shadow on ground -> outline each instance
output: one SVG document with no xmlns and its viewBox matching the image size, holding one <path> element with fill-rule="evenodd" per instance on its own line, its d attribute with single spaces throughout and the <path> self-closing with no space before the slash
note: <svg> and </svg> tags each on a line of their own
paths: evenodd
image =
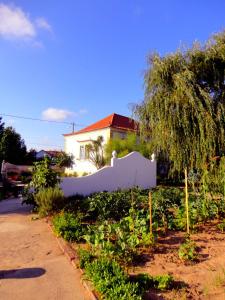
<svg viewBox="0 0 225 300">
<path fill-rule="evenodd" d="M 39 277 L 45 274 L 46 272 L 46 270 L 42 268 L 23 268 L 21 269 L 4 270 L 0 270 L 0 279 L 19 279 L 32 278 Z"/>
<path fill-rule="evenodd" d="M 0 201 L 0 215 L 11 214 L 21 214 L 21 215 L 25 214 L 29 214 L 32 210 L 33 207 L 30 205 L 25 205 L 27 204 L 22 205 L 22 199 L 18 198 L 13 198 L 15 199 L 8 199 Z"/>
</svg>

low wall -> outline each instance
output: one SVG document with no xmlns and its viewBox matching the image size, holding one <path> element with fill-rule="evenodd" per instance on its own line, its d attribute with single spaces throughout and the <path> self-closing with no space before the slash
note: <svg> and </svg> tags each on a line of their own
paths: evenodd
<svg viewBox="0 0 225 300">
<path fill-rule="evenodd" d="M 154 154 L 152 160 L 147 159 L 137 152 L 133 152 L 122 158 L 113 157 L 111 161 L 111 166 L 104 167 L 93 174 L 86 176 L 77 178 L 71 177 L 64 177 L 61 183 L 61 187 L 65 195 L 66 196 L 70 196 L 75 194 L 88 195 L 95 192 L 106 191 L 114 191 L 120 189 L 126 189 L 138 186 L 143 189 L 155 187 L 156 185 L 156 162 L 154 159 Z"/>
</svg>

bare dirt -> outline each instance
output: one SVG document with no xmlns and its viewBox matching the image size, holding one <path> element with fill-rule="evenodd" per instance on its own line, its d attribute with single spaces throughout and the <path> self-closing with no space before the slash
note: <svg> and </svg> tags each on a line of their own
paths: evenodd
<svg viewBox="0 0 225 300">
<path fill-rule="evenodd" d="M 220 233 L 215 224 L 207 224 L 198 229 L 200 232 L 192 234 L 191 237 L 196 243 L 198 247 L 199 258 L 197 262 L 193 263 L 185 263 L 180 260 L 178 255 L 178 251 L 180 244 L 184 239 L 184 233 L 178 232 L 170 232 L 164 237 L 159 238 L 155 249 L 148 258 L 148 260 L 145 265 L 136 269 L 135 273 L 145 272 L 152 275 L 171 274 L 177 282 L 177 288 L 175 287 L 172 291 L 162 293 L 152 292 L 147 294 L 145 299 L 188 299 L 225 300 L 225 233 Z"/>
<path fill-rule="evenodd" d="M 0 202 L 0 300 L 44 300 L 88 300 L 88 295 L 81 282 L 80 274 L 73 267 L 62 253 L 58 246 L 57 241 L 43 220 L 32 220 L 32 216 L 30 213 L 30 207 L 21 206 L 21 200 L 17 199 L 4 200 Z"/>
</svg>

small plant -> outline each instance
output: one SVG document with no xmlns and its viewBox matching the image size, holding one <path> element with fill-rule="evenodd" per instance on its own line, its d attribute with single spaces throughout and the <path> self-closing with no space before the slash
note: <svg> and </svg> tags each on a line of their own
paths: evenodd
<svg viewBox="0 0 225 300">
<path fill-rule="evenodd" d="M 153 277 L 155 289 L 156 288 L 160 290 L 166 290 L 170 288 L 173 282 L 174 281 L 172 276 L 167 274 L 165 275 L 161 275 Z"/>
<path fill-rule="evenodd" d="M 223 223 L 218 224 L 217 227 L 223 234 L 225 231 L 225 219 L 221 222 Z"/>
<path fill-rule="evenodd" d="M 93 283 L 97 291 L 101 293 L 106 300 L 113 300 L 117 299 L 126 300 L 126 299 L 133 300 L 141 300 L 141 296 L 139 286 L 138 288 L 138 283 L 133 283 L 129 282 L 129 277 L 124 272 L 118 263 L 112 260 L 105 258 L 100 258 L 95 260 L 91 263 L 86 265 L 85 271 L 86 275 Z"/>
<path fill-rule="evenodd" d="M 198 257 L 197 247 L 194 241 L 193 241 L 188 237 L 187 237 L 184 243 L 181 244 L 179 248 L 178 254 L 180 259 L 184 261 L 196 261 Z"/>
<path fill-rule="evenodd" d="M 41 216 L 45 216 L 55 211 L 59 210 L 63 207 L 64 203 L 64 195 L 61 189 L 57 187 L 50 187 L 43 189 L 39 190 L 35 195 L 34 193 L 34 199 L 37 205 L 38 205 L 38 209 L 37 209 L 40 215 Z"/>
<path fill-rule="evenodd" d="M 84 228 L 77 216 L 76 218 L 73 213 L 59 213 L 61 214 L 55 216 L 53 219 L 53 225 L 55 230 L 58 235 L 62 236 L 65 240 L 70 241 L 78 241 L 82 239 L 84 232 Z"/>
<path fill-rule="evenodd" d="M 79 265 L 81 269 L 85 268 L 87 264 L 91 263 L 94 257 L 94 255 L 90 252 L 86 250 L 80 248 L 78 252 L 79 258 Z"/>
<path fill-rule="evenodd" d="M 142 273 L 144 274 L 139 274 L 135 276 L 131 279 L 133 282 L 137 282 L 140 289 L 140 290 L 145 291 L 150 289 L 153 288 L 160 290 L 167 290 L 171 288 L 174 281 L 173 277 L 170 275 L 166 274 L 164 275 L 152 276 L 148 274 Z"/>
</svg>

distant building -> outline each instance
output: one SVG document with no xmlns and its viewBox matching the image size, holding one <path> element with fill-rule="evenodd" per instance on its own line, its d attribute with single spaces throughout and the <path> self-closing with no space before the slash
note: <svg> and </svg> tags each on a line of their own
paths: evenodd
<svg viewBox="0 0 225 300">
<path fill-rule="evenodd" d="M 36 155 L 36 159 L 39 160 L 44 158 L 45 157 L 53 158 L 58 156 L 61 152 L 62 151 L 50 150 L 52 151 L 48 150 L 50 151 L 46 150 L 41 150 L 37 152 Z"/>
<path fill-rule="evenodd" d="M 138 124 L 133 119 L 114 113 L 105 118 L 80 130 L 79 131 L 67 134 L 64 134 L 65 150 L 66 154 L 72 154 L 74 158 L 74 164 L 72 168 L 66 170 L 67 173 L 71 173 L 76 172 L 79 174 L 85 173 L 92 173 L 96 171 L 96 167 L 88 160 L 87 145 L 101 136 L 103 137 L 103 145 L 105 145 L 108 140 L 116 136 L 120 136 L 122 139 L 125 138 L 128 132 L 136 132 L 138 128 Z"/>
</svg>

